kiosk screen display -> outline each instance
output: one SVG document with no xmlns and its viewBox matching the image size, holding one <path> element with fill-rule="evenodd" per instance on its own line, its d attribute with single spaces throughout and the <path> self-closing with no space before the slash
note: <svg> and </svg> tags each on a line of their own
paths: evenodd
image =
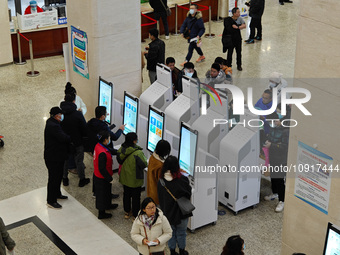
<svg viewBox="0 0 340 255">
<path fill-rule="evenodd" d="M 164 113 L 159 111 L 154 108 L 150 106 L 149 109 L 148 127 L 147 140 L 147 148 L 151 153 L 154 151 L 157 144 L 159 140 L 163 139 L 164 119 Z"/>
<path fill-rule="evenodd" d="M 185 171 L 188 175 L 193 176 L 194 176 L 194 171 L 196 155 L 197 140 L 198 136 L 198 132 L 195 130 L 189 129 L 191 128 L 187 126 L 183 123 L 181 123 L 180 136 L 180 140 L 179 157 L 178 155 L 180 168 Z"/>
<path fill-rule="evenodd" d="M 131 132 L 133 132 L 137 133 L 137 129 L 138 111 L 138 105 L 139 101 L 138 98 L 130 95 L 125 91 L 124 94 L 124 103 L 123 120 L 123 124 L 126 124 L 125 129 L 123 132 L 125 135 Z"/>
<path fill-rule="evenodd" d="M 328 227 L 327 231 L 325 244 L 324 251 L 323 255 L 340 255 L 340 229 L 334 226 L 332 223 L 328 223 Z"/>
<path fill-rule="evenodd" d="M 99 100 L 98 105 L 101 106 L 105 106 L 107 110 L 107 114 L 105 121 L 111 124 L 112 103 L 112 96 L 113 92 L 112 83 L 106 81 L 99 77 Z"/>
</svg>

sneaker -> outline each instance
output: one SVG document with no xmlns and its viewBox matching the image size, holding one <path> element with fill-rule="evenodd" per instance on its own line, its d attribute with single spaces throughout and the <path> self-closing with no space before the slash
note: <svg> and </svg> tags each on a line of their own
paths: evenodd
<svg viewBox="0 0 340 255">
<path fill-rule="evenodd" d="M 280 201 L 279 202 L 275 210 L 275 212 L 282 212 L 284 208 L 284 202 Z"/>
<path fill-rule="evenodd" d="M 57 199 L 68 199 L 68 197 L 64 195 L 60 195 Z"/>
<path fill-rule="evenodd" d="M 205 56 L 201 55 L 203 56 L 201 56 L 195 61 L 198 63 L 203 62 L 205 60 Z"/>
<path fill-rule="evenodd" d="M 255 39 L 259 41 L 263 40 L 261 39 L 263 38 L 259 36 L 258 35 Z"/>
<path fill-rule="evenodd" d="M 180 66 L 184 66 L 188 61 L 184 61 L 184 62 L 180 64 Z"/>
<path fill-rule="evenodd" d="M 283 2 L 279 2 L 280 5 L 284 5 L 284 3 Z"/>
<path fill-rule="evenodd" d="M 56 203 L 47 203 L 47 206 L 54 209 L 62 209 L 62 207 L 59 203 L 55 202 Z"/>
<path fill-rule="evenodd" d="M 105 219 L 113 217 L 112 216 L 112 214 L 111 213 L 107 213 L 103 212 L 105 213 L 99 213 L 98 218 L 99 219 Z"/>
<path fill-rule="evenodd" d="M 63 186 L 68 186 L 69 184 L 69 179 L 67 178 L 63 178 Z"/>
<path fill-rule="evenodd" d="M 90 179 L 88 178 L 82 178 L 84 179 L 80 179 L 79 182 L 78 186 L 81 187 L 83 187 L 89 183 L 90 183 Z"/>
<path fill-rule="evenodd" d="M 170 38 L 169 34 L 168 36 L 165 36 L 166 41 L 167 40 L 171 39 Z"/>
<path fill-rule="evenodd" d="M 95 193 L 92 193 L 92 198 L 95 199 L 96 197 Z"/>
<path fill-rule="evenodd" d="M 110 210 L 113 210 L 117 208 L 118 206 L 118 204 L 111 204 L 109 207 Z"/>
<path fill-rule="evenodd" d="M 70 169 L 67 171 L 73 174 L 76 174 L 77 176 L 78 172 L 77 169 Z"/>
<path fill-rule="evenodd" d="M 247 44 L 253 44 L 254 43 L 254 39 L 249 39 L 245 41 Z"/>
<path fill-rule="evenodd" d="M 131 218 L 130 217 L 130 213 L 125 212 L 124 214 L 124 218 L 127 219 Z"/>
<path fill-rule="evenodd" d="M 264 200 L 269 201 L 273 200 L 278 198 L 278 194 L 276 193 L 274 194 L 272 194 L 264 197 Z"/>
<path fill-rule="evenodd" d="M 115 199 L 119 198 L 119 194 L 111 194 L 111 198 L 114 199 Z"/>
</svg>

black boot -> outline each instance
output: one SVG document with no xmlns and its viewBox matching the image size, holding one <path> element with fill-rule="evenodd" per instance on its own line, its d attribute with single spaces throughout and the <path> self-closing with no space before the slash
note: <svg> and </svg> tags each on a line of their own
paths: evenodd
<svg viewBox="0 0 340 255">
<path fill-rule="evenodd" d="M 189 253 L 184 249 L 179 249 L 180 252 L 179 255 L 189 255 Z"/>
<path fill-rule="evenodd" d="M 98 218 L 99 219 L 105 219 L 113 217 L 112 216 L 112 214 L 108 213 L 107 213 L 104 211 L 99 211 Z"/>
<path fill-rule="evenodd" d="M 179 255 L 175 250 L 171 250 L 170 248 L 171 255 Z"/>
</svg>

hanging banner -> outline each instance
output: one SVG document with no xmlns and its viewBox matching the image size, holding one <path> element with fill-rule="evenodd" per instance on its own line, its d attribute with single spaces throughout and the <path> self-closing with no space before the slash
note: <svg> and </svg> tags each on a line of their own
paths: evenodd
<svg viewBox="0 0 340 255">
<path fill-rule="evenodd" d="M 88 41 L 86 32 L 82 31 L 78 29 L 73 26 L 71 26 L 71 53 L 73 66 L 73 70 L 81 75 L 86 78 L 89 79 L 89 75 L 87 61 L 87 57 Z"/>
<path fill-rule="evenodd" d="M 339 171 L 338 166 L 333 167 L 333 158 L 299 141 L 298 144 L 298 155 L 296 168 L 294 169 L 296 174 L 295 183 L 295 190 L 294 195 L 322 212 L 328 215 L 328 209 L 330 192 L 331 182 L 331 175 L 332 171 Z"/>
</svg>

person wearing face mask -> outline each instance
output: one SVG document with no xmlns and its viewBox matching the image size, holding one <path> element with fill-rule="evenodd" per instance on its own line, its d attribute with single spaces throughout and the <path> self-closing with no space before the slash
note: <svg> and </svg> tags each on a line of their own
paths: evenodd
<svg viewBox="0 0 340 255">
<path fill-rule="evenodd" d="M 147 196 L 151 197 L 155 202 L 158 206 L 159 202 L 157 191 L 157 183 L 159 179 L 163 165 L 165 160 L 169 155 L 171 151 L 171 147 L 168 141 L 164 140 L 160 140 L 157 144 L 155 149 L 152 155 L 150 156 L 148 164 L 147 179 Z"/>
<path fill-rule="evenodd" d="M 30 1 L 29 4 L 29 5 L 25 10 L 24 15 L 31 14 L 33 14 L 43 12 L 43 9 L 38 6 L 36 1 L 32 0 L 34 1 Z"/>
<path fill-rule="evenodd" d="M 111 202 L 112 196 L 111 198 L 112 183 L 113 179 L 112 177 L 113 173 L 112 166 L 112 150 L 107 146 L 111 143 L 110 136 L 110 132 L 106 131 L 100 131 L 98 135 L 99 142 L 96 144 L 93 155 L 94 172 L 93 179 L 95 190 L 96 204 L 96 208 L 99 212 L 98 219 L 104 219 L 113 217 L 111 213 L 106 213 L 105 210 L 112 210 L 117 208 L 119 204 L 112 204 Z"/>
<path fill-rule="evenodd" d="M 182 78 L 184 75 L 191 78 L 195 79 L 198 83 L 199 85 L 200 81 L 198 77 L 197 72 L 194 67 L 195 67 L 193 63 L 192 62 L 188 62 L 184 64 L 184 67 L 181 71 L 179 76 L 177 85 L 175 86 L 176 96 L 178 96 L 183 92 L 182 79 Z"/>
<path fill-rule="evenodd" d="M 144 183 L 144 169 L 147 165 L 147 160 L 145 156 L 141 147 L 137 145 L 138 139 L 137 134 L 133 132 L 129 132 L 125 137 L 125 141 L 120 148 L 117 153 L 117 161 L 121 166 L 121 170 L 119 178 L 119 181 L 123 186 L 124 191 L 123 196 L 123 203 L 125 215 L 123 216 L 127 219 L 132 215 L 133 217 L 137 217 L 140 206 L 141 188 Z"/>
<path fill-rule="evenodd" d="M 57 209 L 61 209 L 62 207 L 57 201 L 57 199 L 67 199 L 67 196 L 64 196 L 61 194 L 60 187 L 63 175 L 64 163 L 68 156 L 68 150 L 70 142 L 70 137 L 62 129 L 60 125 L 64 118 L 62 110 L 58 107 L 53 107 L 50 111 L 50 118 L 46 122 L 44 133 L 44 156 L 45 164 L 48 170 L 47 198 L 47 206 L 51 208 Z"/>
<path fill-rule="evenodd" d="M 223 252 L 220 254 L 223 255 L 244 255 L 245 245 L 244 240 L 239 236 L 241 235 L 235 235 L 228 238 L 226 243 L 224 247 L 223 248 Z"/>
<path fill-rule="evenodd" d="M 271 167 L 281 167 L 287 165 L 288 147 L 289 135 L 289 129 L 283 127 L 279 118 L 277 114 L 273 112 L 271 119 L 274 119 L 274 127 L 270 128 L 270 132 L 264 145 L 264 147 L 269 148 L 269 162 Z M 272 193 L 264 197 L 265 200 L 268 201 L 278 198 L 279 202 L 276 207 L 275 212 L 282 212 L 284 208 L 285 190 L 285 185 L 284 181 L 285 173 L 284 171 L 273 171 L 270 173 L 271 179 L 272 189 Z"/>
<path fill-rule="evenodd" d="M 71 137 L 71 141 L 72 143 L 69 154 L 72 155 L 76 163 L 77 173 L 79 177 L 79 181 L 78 186 L 83 187 L 89 183 L 90 179 L 85 177 L 85 166 L 83 162 L 84 160 L 84 149 L 83 138 L 87 136 L 87 132 L 86 123 L 85 119 L 81 111 L 77 111 L 77 107 L 75 103 L 75 93 L 65 95 L 65 101 L 60 103 L 60 107 L 63 111 L 65 115 L 65 120 L 61 124 L 63 131 Z M 68 173 L 68 169 L 69 159 L 65 161 L 63 180 L 64 187 L 69 185 Z"/>
<path fill-rule="evenodd" d="M 188 52 L 184 62 L 180 65 L 182 66 L 186 63 L 190 61 L 192 57 L 193 51 L 195 49 L 199 55 L 199 57 L 196 61 L 197 63 L 201 62 L 205 60 L 205 57 L 201 48 L 197 46 L 197 43 L 203 35 L 205 31 L 205 29 L 201 11 L 198 11 L 198 7 L 196 4 L 192 4 L 185 20 L 184 21 L 180 29 L 180 33 L 182 37 L 187 36 L 189 45 Z M 193 39 L 197 38 L 196 39 L 198 40 L 191 40 Z"/>
</svg>

